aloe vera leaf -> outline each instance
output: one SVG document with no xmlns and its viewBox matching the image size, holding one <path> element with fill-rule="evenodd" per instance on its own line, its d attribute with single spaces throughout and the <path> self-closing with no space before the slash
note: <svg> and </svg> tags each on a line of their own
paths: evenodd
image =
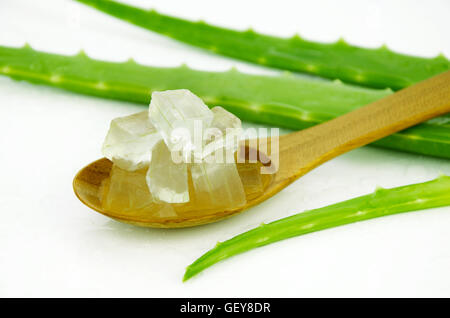
<svg viewBox="0 0 450 318">
<path fill-rule="evenodd" d="M 364 88 L 333 81 L 306 78 L 287 73 L 279 76 L 268 76 L 244 74 L 234 69 L 226 72 L 209 72 L 193 70 L 184 65 L 176 68 L 162 68 L 139 65 L 132 60 L 120 63 L 107 62 L 92 59 L 82 52 L 72 56 L 66 56 L 36 51 L 27 45 L 21 48 L 15 48 L 0 46 L 0 73 L 14 79 L 52 86 L 85 94 L 139 103 L 148 105 L 152 91 L 187 88 L 201 98 L 210 106 L 220 105 L 243 120 L 293 129 L 303 129 L 328 120 L 393 93 L 388 89 L 384 90 Z M 379 146 L 450 159 L 450 116 L 447 114 L 390 136 L 376 142 Z"/>
<path fill-rule="evenodd" d="M 267 224 L 263 224 L 258 227 L 236 236 L 226 241 L 217 243 L 218 244 L 187 267 L 183 280 L 185 281 L 207 268 L 218 262 L 237 254 L 282 240 L 297 236 L 351 223 L 389 215 L 406 212 L 443 206 L 450 205 L 450 177 L 442 176 L 431 181 L 388 189 L 379 188 L 373 193 L 331 205 L 297 214 Z"/>
<path fill-rule="evenodd" d="M 290 38 L 281 38 L 257 33 L 252 30 L 242 31 L 236 31 L 207 24 L 202 21 L 194 22 L 162 14 L 152 10 L 146 10 L 134 7 L 114 1 L 104 0 L 76 0 L 110 15 L 147 29 L 189 44 L 223 55 L 271 67 L 293 71 L 308 73 L 331 79 L 339 79 L 346 82 L 370 87 L 400 89 L 450 69 L 450 61 L 441 54 L 434 58 L 423 58 L 396 53 L 388 49 L 385 45 L 375 49 L 362 48 L 348 44 L 342 39 L 334 43 L 319 43 L 303 39 L 296 35 Z"/>
</svg>

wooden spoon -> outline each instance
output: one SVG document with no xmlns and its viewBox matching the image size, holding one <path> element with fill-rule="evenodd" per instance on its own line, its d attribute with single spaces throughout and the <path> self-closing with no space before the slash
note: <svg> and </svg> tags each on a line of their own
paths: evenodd
<svg viewBox="0 0 450 318">
<path fill-rule="evenodd" d="M 266 186 L 262 194 L 251 198 L 247 197 L 247 204 L 237 209 L 210 211 L 206 213 L 197 211 L 193 205 L 191 210 L 176 217 L 156 217 L 150 213 L 141 212 L 133 213 L 111 212 L 102 208 L 101 200 L 102 194 L 102 185 L 109 177 L 112 164 L 108 159 L 101 159 L 92 163 L 81 170 L 76 176 L 73 182 L 74 191 L 78 198 L 87 206 L 107 216 L 119 221 L 136 225 L 148 227 L 174 228 L 200 225 L 220 220 L 239 213 L 271 197 L 297 179 L 319 165 L 343 153 L 394 133 L 436 116 L 450 112 L 450 71 L 441 74 L 332 120 L 308 129 L 285 135 L 279 137 L 279 166 L 277 172 L 272 175 L 263 175 Z M 268 143 L 272 140 L 259 140 Z M 246 180 L 242 178 L 244 185 Z"/>
</svg>

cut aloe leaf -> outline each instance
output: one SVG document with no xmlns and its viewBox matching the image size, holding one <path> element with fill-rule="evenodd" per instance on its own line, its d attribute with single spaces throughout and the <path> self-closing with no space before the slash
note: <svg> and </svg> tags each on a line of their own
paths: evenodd
<svg viewBox="0 0 450 318">
<path fill-rule="evenodd" d="M 282 38 L 258 33 L 250 29 L 246 31 L 237 31 L 208 24 L 203 21 L 194 22 L 160 13 L 154 10 L 146 10 L 110 0 L 76 0 L 125 21 L 172 38 L 210 51 L 219 54 L 267 66 L 293 71 L 312 74 L 332 79 L 339 79 L 345 82 L 377 88 L 391 88 L 397 90 L 426 79 L 445 71 L 450 70 L 450 61 L 441 54 L 434 58 L 424 58 L 397 53 L 390 50 L 384 45 L 374 49 L 364 48 L 348 44 L 341 39 L 334 43 L 322 43 L 306 40 L 297 35 L 287 38 Z"/>
<path fill-rule="evenodd" d="M 226 72 L 208 72 L 192 70 L 185 66 L 170 68 L 151 67 L 137 64 L 131 60 L 123 63 L 115 63 L 91 59 L 82 52 L 74 56 L 66 56 L 41 52 L 32 49 L 27 45 L 21 48 L 15 48 L 0 46 L 0 74 L 19 80 L 56 87 L 85 94 L 140 103 L 148 106 L 152 91 L 187 88 L 211 106 L 220 105 L 243 120 L 292 129 L 303 129 L 331 119 L 389 95 L 393 91 L 363 88 L 330 81 L 306 78 L 289 74 L 278 76 L 266 76 L 245 74 L 233 69 Z M 374 144 L 382 147 L 445 158 L 450 158 L 450 128 L 447 114 L 379 140 Z"/>
<path fill-rule="evenodd" d="M 450 177 L 442 176 L 432 181 L 387 189 L 379 188 L 373 193 L 320 208 L 293 215 L 267 224 L 263 224 L 253 229 L 236 236 L 226 241 L 217 243 L 215 247 L 207 252 L 187 267 L 183 280 L 187 280 L 214 264 L 232 256 L 266 245 L 282 240 L 351 223 L 394 214 L 449 205 L 450 201 Z"/>
</svg>

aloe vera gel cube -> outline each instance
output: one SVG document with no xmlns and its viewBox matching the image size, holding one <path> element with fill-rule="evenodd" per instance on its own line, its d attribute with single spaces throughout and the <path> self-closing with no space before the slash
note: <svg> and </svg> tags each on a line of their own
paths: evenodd
<svg viewBox="0 0 450 318">
<path fill-rule="evenodd" d="M 205 105 L 201 99 L 186 89 L 172 90 L 152 93 L 151 102 L 149 108 L 149 118 L 152 123 L 161 134 L 169 150 L 179 150 L 184 149 L 189 151 L 193 151 L 199 146 L 195 144 L 194 138 L 194 134 L 199 132 L 193 131 L 197 128 L 202 129 L 209 127 L 213 119 L 213 112 Z M 197 136 L 201 140 L 202 136 Z"/>
<path fill-rule="evenodd" d="M 147 184 L 152 195 L 155 200 L 170 203 L 184 203 L 189 202 L 188 169 L 185 162 L 176 163 L 172 160 L 170 151 L 164 142 L 160 141 L 155 146 L 152 151 L 152 159 L 149 166 L 146 177 Z"/>
<path fill-rule="evenodd" d="M 219 129 L 224 134 L 226 134 L 227 129 L 240 129 L 241 127 L 241 121 L 238 117 L 224 109 L 224 108 L 220 106 L 216 106 L 211 109 L 211 111 L 213 114 L 213 120 L 211 124 L 211 127 L 215 127 Z"/>
<path fill-rule="evenodd" d="M 133 171 L 127 171 L 120 168 L 116 165 L 113 165 L 110 174 L 110 178 L 107 192 L 102 202 L 103 208 L 112 211 L 121 211 L 125 212 L 134 211 L 136 212 L 144 210 L 150 210 L 154 209 L 155 205 L 153 198 L 148 189 L 145 178 L 146 178 L 146 174 L 145 169 Z"/>
<path fill-rule="evenodd" d="M 203 163 L 195 163 L 191 165 L 191 173 L 195 196 L 195 205 L 205 209 L 221 207 L 226 208 L 236 208 L 242 206 L 246 203 L 246 198 L 244 189 L 238 172 L 235 164 L 222 164 L 201 162 Z"/>
<path fill-rule="evenodd" d="M 171 204 L 180 204 L 192 202 L 201 209 L 222 208 L 234 208 L 244 205 L 246 201 L 246 194 L 234 160 L 234 154 L 241 130 L 241 120 L 221 107 L 214 107 L 211 111 L 202 100 L 186 89 L 153 92 L 149 110 L 128 116 L 117 118 L 112 121 L 102 149 L 105 156 L 114 162 L 114 167 L 110 185 L 110 192 L 121 199 L 117 202 L 112 196 L 106 197 L 111 206 L 120 206 L 124 209 L 151 209 L 164 212 L 165 217 L 170 217 L 175 213 L 172 207 L 168 210 L 161 207 L 169 208 Z M 218 158 L 217 154 L 222 153 L 227 156 L 230 149 L 231 158 Z M 196 160 L 194 162 L 185 160 L 193 155 Z M 125 180 L 128 172 L 131 180 Z M 138 200 L 135 196 L 142 196 L 142 201 Z M 146 187 L 142 189 L 144 182 Z"/>
<path fill-rule="evenodd" d="M 151 152 L 153 147 L 161 138 L 155 127 L 151 123 L 148 118 L 148 112 L 145 111 L 127 116 L 117 118 L 111 121 L 110 128 L 103 144 L 102 151 L 103 155 L 112 161 L 119 167 L 125 170 L 133 171 L 147 167 L 151 159 Z"/>
<path fill-rule="evenodd" d="M 242 132 L 240 119 L 220 106 L 216 106 L 211 109 L 213 116 L 213 120 L 209 129 L 206 130 L 204 136 L 202 158 L 210 161 L 212 157 L 208 158 L 208 156 L 214 156 L 215 160 L 221 163 L 230 163 L 234 162 L 234 153 L 237 149 L 239 142 L 239 138 Z M 217 152 L 219 152 L 219 156 L 217 156 Z"/>
</svg>

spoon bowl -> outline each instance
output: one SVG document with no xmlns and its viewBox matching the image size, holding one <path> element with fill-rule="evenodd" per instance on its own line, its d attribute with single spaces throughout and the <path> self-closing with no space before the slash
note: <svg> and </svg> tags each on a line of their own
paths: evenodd
<svg viewBox="0 0 450 318">
<path fill-rule="evenodd" d="M 450 71 L 448 71 L 398 92 L 375 102 L 317 126 L 275 138 L 259 139 L 257 144 L 263 149 L 271 149 L 266 155 L 270 158 L 278 158 L 278 163 L 272 166 L 273 174 L 261 174 L 264 190 L 257 195 L 247 195 L 247 204 L 235 209 L 222 209 L 202 211 L 192 205 L 184 208 L 183 212 L 174 217 L 156 217 L 152 214 L 144 211 L 110 211 L 102 207 L 102 200 L 112 167 L 112 162 L 105 158 L 96 161 L 83 168 L 75 177 L 73 183 L 75 194 L 86 205 L 92 209 L 118 221 L 140 226 L 162 228 L 177 228 L 194 226 L 213 222 L 230 217 L 262 202 L 271 197 L 297 179 L 319 165 L 341 154 L 379 139 L 434 117 L 450 112 Z M 244 141 L 242 147 L 248 148 L 248 144 Z M 240 178 L 244 185 L 247 179 Z M 241 163 L 245 165 L 251 163 Z"/>
<path fill-rule="evenodd" d="M 264 200 L 262 194 L 258 195 L 246 192 L 247 204 L 238 208 L 226 210 L 220 209 L 205 210 L 203 209 L 199 210 L 191 205 L 177 205 L 177 210 L 182 212 L 176 217 L 161 217 L 151 213 L 147 210 L 133 211 L 121 211 L 105 209 L 101 201 L 105 196 L 113 165 L 113 164 L 108 158 L 103 158 L 93 162 L 79 171 L 73 182 L 73 187 L 76 195 L 84 204 L 92 209 L 118 221 L 139 226 L 161 228 L 170 228 L 187 227 L 209 223 L 229 217 L 253 206 Z M 273 175 L 269 174 L 262 174 L 261 176 L 264 192 L 269 189 L 273 179 Z M 244 183 L 247 180 L 243 176 L 240 180 Z M 238 165 L 247 165 L 244 163 L 238 163 Z"/>
</svg>

